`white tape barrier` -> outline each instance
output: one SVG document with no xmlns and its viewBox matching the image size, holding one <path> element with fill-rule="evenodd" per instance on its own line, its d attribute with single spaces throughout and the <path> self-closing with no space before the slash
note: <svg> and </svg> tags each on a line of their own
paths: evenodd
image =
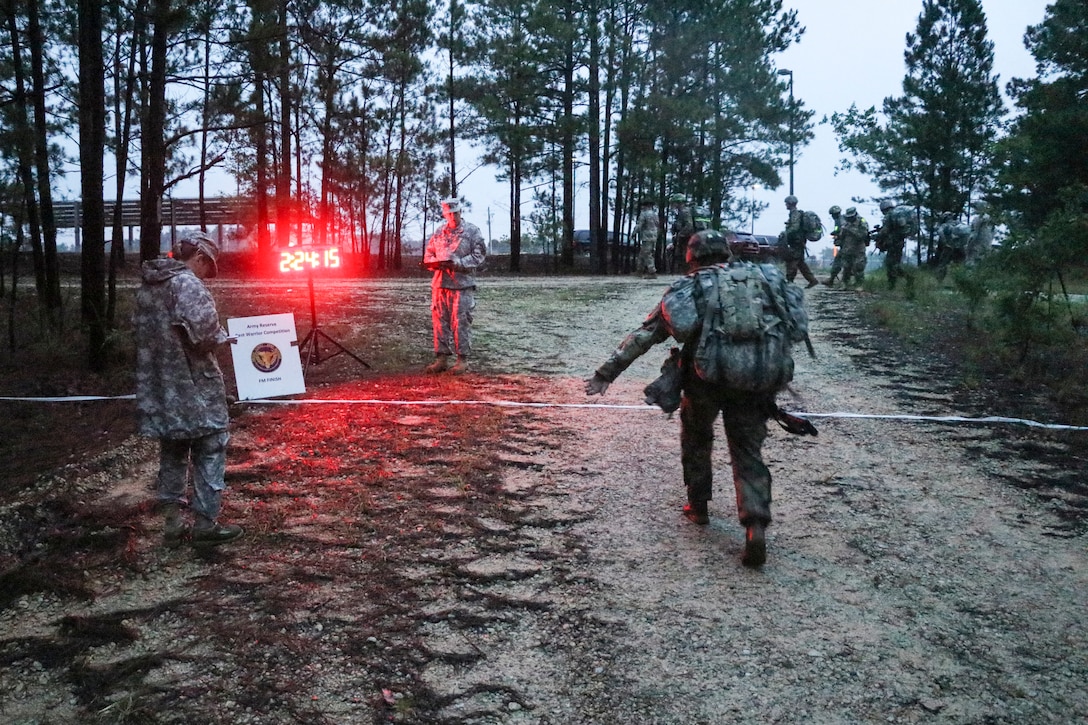
<svg viewBox="0 0 1088 725">
<path fill-rule="evenodd" d="M 80 402 L 110 400 L 128 400 L 137 398 L 134 394 L 120 396 L 75 396 L 53 397 L 10 397 L 0 396 L 0 401 L 35 402 Z"/>
<path fill-rule="evenodd" d="M 282 405 L 321 404 L 350 405 L 427 406 L 461 405 L 472 406 L 547 408 L 574 408 L 659 411 L 659 407 L 648 405 L 624 405 L 581 403 L 554 403 L 490 400 L 398 400 L 364 399 L 256 399 L 241 402 L 248 404 Z M 868 419 L 942 423 L 982 423 L 1013 424 L 1053 430 L 1088 431 L 1088 426 L 1079 426 L 1043 423 L 1027 419 L 996 416 L 979 417 L 945 416 L 927 416 L 903 414 L 866 414 L 842 412 L 818 413 L 787 411 L 802 418 Z M 117 396 L 22 397 L 0 397 L 0 401 L 39 402 L 80 402 L 106 400 L 126 400 L 135 399 L 135 395 Z"/>
</svg>

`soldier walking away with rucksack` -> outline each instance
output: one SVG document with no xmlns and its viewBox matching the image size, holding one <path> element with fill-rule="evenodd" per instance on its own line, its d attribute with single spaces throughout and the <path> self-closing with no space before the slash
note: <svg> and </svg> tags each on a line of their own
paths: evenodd
<svg viewBox="0 0 1088 725">
<path fill-rule="evenodd" d="M 674 217 L 670 228 L 671 238 L 669 246 L 671 263 L 668 270 L 673 273 L 686 257 L 686 246 L 687 242 L 695 231 L 694 216 L 685 196 L 678 193 L 671 195 L 670 200 L 673 209 Z"/>
<path fill-rule="evenodd" d="M 956 212 L 944 212 L 941 217 L 941 223 L 937 228 L 938 246 L 936 274 L 939 280 L 943 280 L 947 273 L 949 266 L 954 263 L 961 263 L 965 261 L 971 233 L 969 225 L 959 220 Z"/>
<path fill-rule="evenodd" d="M 889 289 L 894 289 L 899 278 L 906 277 L 909 286 L 912 278 L 904 272 L 902 259 L 906 238 L 917 233 L 914 213 L 909 209 L 896 207 L 895 203 L 889 200 L 881 200 L 880 209 L 883 214 L 882 224 L 876 229 L 875 245 L 877 250 L 885 254 L 884 266 L 887 276 Z"/>
<path fill-rule="evenodd" d="M 640 212 L 636 224 L 636 231 L 640 245 L 640 251 L 638 256 L 636 273 L 645 279 L 656 279 L 655 255 L 659 232 L 659 224 L 658 213 L 654 208 L 655 204 L 652 199 L 643 199 L 640 205 Z"/>
<path fill-rule="evenodd" d="M 603 394 L 614 380 L 641 355 L 670 336 L 683 345 L 682 351 L 674 347 L 662 370 L 663 376 L 646 388 L 647 402 L 657 403 L 669 414 L 680 407 L 683 480 L 688 494 L 683 516 L 700 526 L 709 523 L 708 501 L 712 499 L 712 452 L 715 420 L 721 415 L 730 452 L 739 521 L 747 530 L 742 563 L 757 568 L 767 559 L 765 530 L 771 521 L 771 474 L 761 455 L 770 416 L 792 432 L 815 434 L 815 428 L 803 419 L 783 413 L 775 403 L 775 395 L 792 380 L 794 369 L 791 347 L 794 342 L 807 341 L 807 317 L 800 288 L 787 283 L 778 268 L 771 264 L 733 263 L 727 236 L 713 229 L 696 233 L 687 244 L 688 275 L 673 283 L 640 328 L 629 334 L 606 362 L 585 383 L 586 395 Z"/>
<path fill-rule="evenodd" d="M 810 212 L 804 212 L 797 208 L 798 200 L 796 196 L 790 195 L 785 198 L 788 215 L 785 228 L 779 237 L 780 247 L 784 248 L 784 258 L 786 269 L 786 280 L 792 283 L 799 272 L 808 282 L 808 288 L 816 286 L 819 282 L 808 266 L 806 247 L 807 241 L 817 241 L 820 234 L 818 217 Z M 817 229 L 811 229 L 814 216 Z"/>
</svg>

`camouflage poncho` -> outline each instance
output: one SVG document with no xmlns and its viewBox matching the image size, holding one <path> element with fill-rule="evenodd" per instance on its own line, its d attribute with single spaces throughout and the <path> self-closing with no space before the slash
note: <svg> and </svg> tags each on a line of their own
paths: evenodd
<svg viewBox="0 0 1088 725">
<path fill-rule="evenodd" d="M 229 337 L 220 324 L 214 300 L 204 283 L 182 262 L 172 259 L 156 259 L 142 265 L 143 283 L 136 296 L 135 330 L 137 347 L 136 392 L 140 433 L 150 437 L 170 439 L 191 439 L 228 429 L 228 415 L 223 374 L 214 355 L 214 348 Z"/>
</svg>

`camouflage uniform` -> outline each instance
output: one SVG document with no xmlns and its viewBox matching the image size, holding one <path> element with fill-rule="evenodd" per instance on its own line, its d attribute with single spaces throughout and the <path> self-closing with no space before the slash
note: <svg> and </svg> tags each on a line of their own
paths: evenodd
<svg viewBox="0 0 1088 725">
<path fill-rule="evenodd" d="M 705 382 L 694 372 L 693 357 L 703 318 L 696 286 L 703 290 L 712 289 L 711 275 L 727 275 L 731 265 L 721 264 L 699 268 L 672 284 L 660 302 L 638 329 L 628 335 L 607 361 L 597 369 L 595 375 L 608 382 L 614 381 L 632 362 L 655 345 L 671 337 L 683 344 L 681 368 L 683 393 L 680 410 L 683 477 L 690 503 L 712 500 L 712 454 L 714 421 L 721 412 L 730 451 L 738 514 L 742 525 L 767 524 L 771 521 L 771 475 L 762 458 L 761 447 L 767 434 L 766 422 L 775 409 L 775 393 L 751 393 Z M 757 265 L 767 281 L 766 292 L 779 299 L 785 309 L 790 294 L 781 272 L 773 265 Z M 803 293 L 794 287 L 794 299 L 803 299 Z"/>
<path fill-rule="evenodd" d="M 986 212 L 984 203 L 980 202 L 975 204 L 976 213 L 970 224 L 970 238 L 966 252 L 966 264 L 971 265 L 975 264 L 992 249 L 993 237 L 993 224 L 990 215 Z"/>
<path fill-rule="evenodd" d="M 172 259 L 155 259 L 142 264 L 142 284 L 136 295 L 135 331 L 137 343 L 136 396 L 139 416 L 138 429 L 142 435 L 161 439 L 157 497 L 164 503 L 185 503 L 186 479 L 191 460 L 195 500 L 190 508 L 207 520 L 215 522 L 221 508 L 229 420 L 223 375 L 213 351 L 229 337 L 220 324 L 215 302 L 206 286 L 183 262 Z"/>
<path fill-rule="evenodd" d="M 691 208 L 687 203 L 679 202 L 676 208 L 676 216 L 670 228 L 672 236 L 673 258 L 673 270 L 685 259 L 688 240 L 695 231 L 694 218 Z"/>
<path fill-rule="evenodd" d="M 803 212 L 796 208 L 790 208 L 785 229 L 782 234 L 782 239 L 785 249 L 786 280 L 792 283 L 799 272 L 809 284 L 810 287 L 816 285 L 818 281 L 807 264 L 806 255 L 807 240 L 803 231 Z"/>
<path fill-rule="evenodd" d="M 840 251 L 836 258 L 842 260 L 844 286 L 850 284 L 853 277 L 859 285 L 864 281 L 865 268 L 867 263 L 866 250 L 869 240 L 869 233 L 867 221 L 855 213 L 852 217 L 848 215 L 839 230 Z"/>
<path fill-rule="evenodd" d="M 826 285 L 832 286 L 843 267 L 842 263 L 841 250 L 840 230 L 842 223 L 842 216 L 840 208 L 836 206 L 829 210 L 829 214 L 833 222 L 833 226 L 830 232 L 836 252 L 834 256 L 830 270 L 830 275 Z"/>
<path fill-rule="evenodd" d="M 938 244 L 937 275 L 941 280 L 946 276 L 948 268 L 951 264 L 965 261 L 971 233 L 970 227 L 950 214 L 938 227 Z"/>
<path fill-rule="evenodd" d="M 447 356 L 454 352 L 461 359 L 468 357 L 471 351 L 471 327 L 475 305 L 476 271 L 486 260 L 486 247 L 478 226 L 459 220 L 454 228 L 447 225 L 436 231 L 428 241 L 423 260 L 424 266 L 434 270 L 432 281 L 432 322 L 434 351 L 437 356 Z"/>
<path fill-rule="evenodd" d="M 884 266 L 888 281 L 889 288 L 894 289 L 898 279 L 907 276 L 903 270 L 902 259 L 906 238 L 903 225 L 898 216 L 906 210 L 898 210 L 894 205 L 881 205 L 884 213 L 880 230 L 877 233 L 875 245 L 878 250 L 885 253 Z"/>
<path fill-rule="evenodd" d="M 656 270 L 654 257 L 658 240 L 659 226 L 658 215 L 652 206 L 644 206 L 637 219 L 637 231 L 640 243 L 637 272 L 648 278 L 656 277 Z"/>
</svg>

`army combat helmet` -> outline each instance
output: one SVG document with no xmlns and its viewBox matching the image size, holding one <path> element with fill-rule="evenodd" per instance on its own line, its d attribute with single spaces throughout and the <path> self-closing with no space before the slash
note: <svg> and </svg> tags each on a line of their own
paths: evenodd
<svg viewBox="0 0 1088 725">
<path fill-rule="evenodd" d="M 730 237 L 718 230 L 706 229 L 693 234 L 687 244 L 685 260 L 689 265 L 707 265 L 722 262 L 728 262 L 732 260 L 733 256 L 729 243 Z"/>
</svg>

